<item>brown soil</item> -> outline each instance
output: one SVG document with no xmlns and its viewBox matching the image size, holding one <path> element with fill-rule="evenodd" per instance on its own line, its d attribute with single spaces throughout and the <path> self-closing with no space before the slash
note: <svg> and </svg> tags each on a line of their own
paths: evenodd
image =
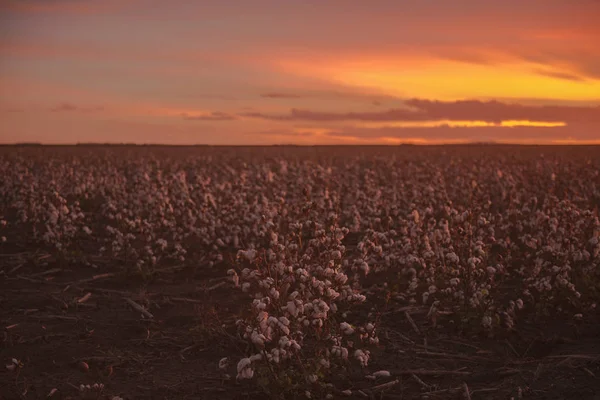
<svg viewBox="0 0 600 400">
<path fill-rule="evenodd" d="M 118 270 L 83 267 L 34 267 L 44 255 L 2 254 L 0 260 L 0 317 L 2 333 L 0 356 L 2 364 L 10 364 L 13 357 L 22 362 L 22 366 L 11 372 L 2 365 L 0 369 L 0 399 L 29 399 L 46 398 L 52 389 L 57 389 L 51 399 L 108 398 L 118 395 L 126 399 L 261 399 L 266 397 L 257 387 L 224 380 L 217 367 L 219 359 L 227 355 L 236 359 L 246 351 L 245 345 L 221 326 L 231 326 L 241 311 L 241 298 L 223 282 L 224 269 L 168 268 L 157 271 L 151 277 L 127 276 Z M 373 352 L 371 372 L 385 368 L 392 373 L 392 378 L 380 378 L 375 382 L 364 379 L 364 374 L 335 380 L 339 390 L 352 389 L 354 398 L 395 399 L 508 399 L 600 399 L 600 325 L 598 321 L 588 322 L 555 321 L 551 324 L 525 324 L 514 331 L 493 338 L 431 326 L 420 308 L 408 309 L 420 333 L 414 329 L 399 306 L 389 305 L 381 318 L 380 347 Z M 84 395 L 79 391 L 79 384 L 104 383 L 103 392 Z M 143 317 L 125 298 L 148 309 L 154 318 Z M 387 382 L 396 382 L 383 388 L 377 386 Z M 349 398 L 338 393 L 335 398 Z M 89 293 L 89 298 L 79 303 Z"/>
</svg>

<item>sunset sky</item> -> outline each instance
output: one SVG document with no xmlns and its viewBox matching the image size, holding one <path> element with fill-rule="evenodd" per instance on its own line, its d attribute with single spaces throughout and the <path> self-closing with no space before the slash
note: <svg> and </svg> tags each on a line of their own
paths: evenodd
<svg viewBox="0 0 600 400">
<path fill-rule="evenodd" d="M 106 0 L 0 0 L 0 143 L 28 142 L 61 143 L 89 142 L 191 144 L 363 144 L 495 142 L 524 143 L 600 143 L 600 1 L 596 0 L 451 0 L 366 1 L 362 0 L 217 0 L 212 1 Z"/>
</svg>

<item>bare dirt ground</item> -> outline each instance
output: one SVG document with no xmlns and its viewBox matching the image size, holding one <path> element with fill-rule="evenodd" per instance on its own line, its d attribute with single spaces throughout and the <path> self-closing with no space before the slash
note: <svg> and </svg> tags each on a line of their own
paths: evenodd
<svg viewBox="0 0 600 400">
<path fill-rule="evenodd" d="M 118 395 L 125 399 L 261 399 L 266 397 L 256 386 L 223 379 L 216 365 L 222 357 L 242 355 L 247 344 L 237 339 L 229 327 L 240 314 L 241 296 L 229 288 L 221 268 L 164 268 L 145 278 L 124 275 L 121 269 L 60 267 L 41 252 L 14 249 L 1 255 L 0 288 L 0 317 L 2 332 L 0 357 L 3 361 L 15 358 L 21 363 L 12 370 L 0 368 L 0 399 L 29 399 L 46 398 L 54 390 L 52 399 L 109 398 Z M 391 371 L 392 377 L 369 381 L 361 374 L 339 379 L 335 384 L 340 390 L 352 388 L 354 398 L 397 399 L 600 399 L 600 318 L 583 322 L 547 321 L 525 324 L 513 332 L 496 337 L 432 327 L 425 317 L 427 311 L 417 307 L 401 308 L 391 304 L 375 306 L 381 316 L 380 345 L 374 353 L 372 370 L 385 369 Z M 79 385 L 103 383 L 103 391 L 82 393 Z M 338 392 L 337 398 L 348 398 Z"/>
</svg>

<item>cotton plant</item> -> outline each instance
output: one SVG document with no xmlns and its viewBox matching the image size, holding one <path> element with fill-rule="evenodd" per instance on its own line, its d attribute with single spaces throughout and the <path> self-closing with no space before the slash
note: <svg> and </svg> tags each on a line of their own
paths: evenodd
<svg viewBox="0 0 600 400">
<path fill-rule="evenodd" d="M 270 232 L 268 245 L 263 248 L 240 250 L 237 255 L 238 265 L 236 269 L 230 269 L 228 273 L 234 286 L 249 296 L 250 317 L 236 321 L 240 336 L 251 344 L 251 354 L 238 362 L 236 380 L 256 378 L 276 386 L 280 382 L 288 382 L 291 388 L 320 383 L 335 369 L 346 368 L 351 364 L 364 367 L 368 365 L 370 354 L 367 348 L 378 342 L 375 326 L 371 323 L 365 325 L 353 324 L 344 320 L 341 313 L 363 303 L 366 299 L 356 288 L 351 286 L 344 264 L 346 248 L 340 243 L 349 230 L 336 226 L 335 216 L 331 216 L 329 224 L 321 224 L 310 220 L 292 224 L 287 235 L 280 235 L 274 230 Z"/>
</svg>

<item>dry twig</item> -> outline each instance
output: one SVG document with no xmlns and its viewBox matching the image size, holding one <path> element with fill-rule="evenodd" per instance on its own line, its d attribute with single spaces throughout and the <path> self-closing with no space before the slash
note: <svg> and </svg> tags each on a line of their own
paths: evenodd
<svg viewBox="0 0 600 400">
<path fill-rule="evenodd" d="M 411 325 L 414 331 L 419 335 L 421 335 L 421 333 L 419 329 L 412 318 L 408 312 L 409 311 L 405 311 L 404 314 L 407 319 Z"/>
<path fill-rule="evenodd" d="M 136 310 L 140 312 L 145 316 L 152 319 L 154 318 L 154 316 L 142 306 L 131 299 L 129 298 L 124 298 L 125 301 L 129 304 Z"/>
<path fill-rule="evenodd" d="M 92 294 L 93 293 L 89 292 L 82 297 L 77 300 L 77 304 L 78 303 L 80 304 L 85 302 L 91 298 Z"/>
<path fill-rule="evenodd" d="M 462 371 L 435 370 L 416 369 L 418 370 L 399 370 L 389 371 L 394 375 L 412 375 L 437 376 L 448 375 L 467 376 L 472 374 L 470 372 Z"/>
<path fill-rule="evenodd" d="M 381 391 L 389 388 L 392 387 L 400 382 L 398 379 L 392 381 L 375 386 L 369 389 L 372 391 Z"/>
<path fill-rule="evenodd" d="M 468 385 L 465 383 L 463 383 L 462 387 L 464 390 L 464 396 L 465 400 L 471 400 L 471 394 Z"/>
</svg>

